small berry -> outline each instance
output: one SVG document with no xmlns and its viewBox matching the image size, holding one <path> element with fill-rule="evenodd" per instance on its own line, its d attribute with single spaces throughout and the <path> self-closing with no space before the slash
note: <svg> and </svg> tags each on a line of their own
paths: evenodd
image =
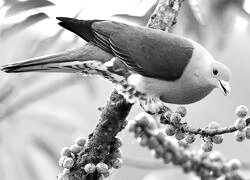
<svg viewBox="0 0 250 180">
<path fill-rule="evenodd" d="M 244 119 L 240 118 L 236 120 L 234 124 L 235 128 L 238 130 L 243 130 L 246 126 L 246 121 Z"/>
<path fill-rule="evenodd" d="M 86 139 L 83 137 L 77 137 L 75 141 L 75 143 L 79 146 L 83 147 L 86 143 Z"/>
<path fill-rule="evenodd" d="M 206 140 L 208 141 L 203 142 L 201 147 L 204 152 L 208 152 L 212 151 L 213 147 L 213 144 L 211 140 Z"/>
<path fill-rule="evenodd" d="M 115 147 L 116 149 L 121 147 L 123 143 L 121 138 L 117 137 L 115 137 L 114 149 Z"/>
<path fill-rule="evenodd" d="M 209 159 L 213 161 L 219 161 L 223 160 L 223 154 L 219 151 L 212 151 L 209 155 Z"/>
<path fill-rule="evenodd" d="M 115 159 L 112 161 L 112 167 L 116 169 L 117 169 L 121 168 L 122 162 L 123 161 L 119 158 Z"/>
<path fill-rule="evenodd" d="M 241 166 L 241 162 L 237 159 L 233 159 L 229 160 L 227 165 L 228 165 L 230 169 L 235 170 L 239 169 Z"/>
<path fill-rule="evenodd" d="M 97 180 L 104 180 L 104 175 L 102 174 L 101 173 Z"/>
<path fill-rule="evenodd" d="M 102 162 L 101 162 L 97 164 L 96 167 L 97 172 L 98 172 L 102 174 L 107 173 L 108 172 L 108 168 L 107 164 L 106 164 Z"/>
<path fill-rule="evenodd" d="M 67 174 L 60 174 L 57 176 L 57 180 L 69 180 L 69 175 Z"/>
<path fill-rule="evenodd" d="M 170 119 L 173 124 L 178 125 L 181 121 L 181 115 L 178 113 L 172 113 L 171 117 L 170 118 Z"/>
<path fill-rule="evenodd" d="M 128 123 L 127 127 L 129 132 L 135 132 L 136 126 L 136 122 L 134 120 L 130 120 Z"/>
<path fill-rule="evenodd" d="M 70 170 L 66 168 L 63 169 L 63 174 L 69 174 L 70 172 Z"/>
<path fill-rule="evenodd" d="M 63 167 L 68 169 L 72 168 L 74 164 L 74 160 L 71 158 L 66 158 L 63 163 Z"/>
<path fill-rule="evenodd" d="M 141 137 L 137 138 L 137 139 L 139 143 L 142 147 L 147 146 L 148 142 L 148 138 L 145 136 L 143 137 Z"/>
<path fill-rule="evenodd" d="M 106 178 L 110 176 L 110 172 L 108 171 L 105 173 L 103 173 L 103 176 Z"/>
<path fill-rule="evenodd" d="M 165 128 L 165 133 L 169 136 L 173 136 L 175 134 L 176 130 L 176 129 L 173 125 L 169 124 L 167 124 Z"/>
<path fill-rule="evenodd" d="M 242 105 L 241 105 L 237 107 L 235 111 L 236 115 L 241 118 L 243 118 L 247 115 L 248 111 L 247 107 Z"/>
<path fill-rule="evenodd" d="M 63 148 L 62 148 L 61 152 L 61 156 L 64 156 L 71 157 L 71 152 L 69 148 L 70 147 L 65 147 Z"/>
<path fill-rule="evenodd" d="M 175 112 L 181 115 L 181 117 L 185 117 L 187 113 L 187 111 L 185 107 L 184 106 L 181 106 L 177 107 L 177 108 Z"/>
<path fill-rule="evenodd" d="M 165 121 L 164 122 L 168 121 L 169 123 L 170 121 L 170 120 L 172 113 L 171 111 L 166 111 L 165 113 L 164 111 L 163 117 L 167 120 Z"/>
<path fill-rule="evenodd" d="M 156 135 L 156 137 L 160 143 L 164 143 L 166 140 L 166 134 L 163 133 L 165 132 L 159 131 Z"/>
<path fill-rule="evenodd" d="M 125 128 L 128 124 L 128 120 L 124 120 L 122 123 L 122 128 Z"/>
<path fill-rule="evenodd" d="M 219 128 L 219 124 L 216 122 L 210 122 L 208 127 L 210 128 L 208 129 L 218 129 Z"/>
<path fill-rule="evenodd" d="M 92 173 L 94 173 L 96 169 L 96 167 L 93 163 L 89 163 L 85 165 L 84 168 L 85 172 L 89 174 Z"/>
<path fill-rule="evenodd" d="M 166 153 L 163 155 L 164 164 L 165 162 L 166 164 L 171 162 L 172 158 L 173 158 L 173 154 L 172 153 L 167 151 L 168 152 L 164 152 Z"/>
<path fill-rule="evenodd" d="M 175 134 L 175 138 L 178 140 L 181 140 L 185 138 L 185 135 L 181 130 L 177 130 Z"/>
<path fill-rule="evenodd" d="M 58 162 L 59 166 L 62 167 L 64 162 L 66 158 L 69 158 L 67 156 L 64 156 L 60 157 L 60 158 Z"/>
<path fill-rule="evenodd" d="M 189 173 L 192 169 L 192 165 L 191 161 L 188 161 L 183 164 L 182 165 L 183 170 L 185 173 Z"/>
<path fill-rule="evenodd" d="M 82 149 L 82 147 L 76 144 L 72 144 L 74 145 L 70 146 L 70 151 L 74 154 L 75 154 L 79 153 Z"/>
<path fill-rule="evenodd" d="M 236 140 L 236 141 L 241 142 L 244 140 L 245 140 L 246 136 L 246 135 L 245 131 L 236 131 L 234 135 L 234 136 Z"/>
<path fill-rule="evenodd" d="M 156 137 L 155 136 L 151 136 L 148 140 L 148 145 L 149 149 L 154 149 L 158 147 L 160 145 Z"/>
<path fill-rule="evenodd" d="M 224 136 L 222 135 L 216 135 L 212 137 L 212 139 L 213 143 L 217 144 L 221 144 L 223 142 Z"/>
<path fill-rule="evenodd" d="M 194 134 L 190 134 L 186 136 L 185 140 L 188 144 L 192 144 L 195 140 L 196 139 Z"/>
<path fill-rule="evenodd" d="M 245 129 L 246 137 L 248 139 L 250 139 L 250 127 L 248 127 Z"/>
<path fill-rule="evenodd" d="M 138 114 L 135 118 L 136 123 L 140 125 L 140 126 L 147 127 L 148 127 L 149 121 L 149 117 L 147 113 L 143 112 L 142 112 Z"/>
<path fill-rule="evenodd" d="M 162 146 L 158 146 L 155 150 L 156 154 L 155 152 L 155 157 L 158 158 L 162 157 L 164 153 L 164 148 Z"/>
<path fill-rule="evenodd" d="M 121 158 L 122 156 L 122 150 L 118 148 L 119 149 L 115 149 L 112 153 L 112 157 L 115 158 Z"/>
</svg>

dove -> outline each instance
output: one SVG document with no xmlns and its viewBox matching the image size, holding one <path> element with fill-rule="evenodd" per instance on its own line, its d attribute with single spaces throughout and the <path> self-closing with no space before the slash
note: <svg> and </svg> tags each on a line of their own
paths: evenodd
<svg viewBox="0 0 250 180">
<path fill-rule="evenodd" d="M 199 101 L 208 95 L 216 88 L 220 88 L 225 95 L 230 94 L 230 88 L 229 84 L 231 73 L 227 67 L 218 61 L 217 62 L 206 49 L 198 43 L 192 40 L 170 33 L 155 29 L 151 29 L 146 27 L 134 26 L 123 23 L 107 20 L 81 20 L 64 17 L 58 17 L 59 25 L 79 36 L 93 46 L 96 50 L 89 50 L 78 48 L 60 53 L 31 59 L 2 66 L 2 70 L 8 73 L 29 72 L 33 71 L 81 73 L 85 67 L 82 62 L 97 61 L 102 61 L 102 63 L 108 62 L 114 57 L 119 58 L 126 66 L 131 71 L 131 75 L 127 78 L 128 84 L 132 86 L 138 91 L 159 99 L 165 103 L 182 104 L 190 104 Z M 105 57 L 105 62 L 102 57 L 103 53 L 109 54 Z"/>
</svg>

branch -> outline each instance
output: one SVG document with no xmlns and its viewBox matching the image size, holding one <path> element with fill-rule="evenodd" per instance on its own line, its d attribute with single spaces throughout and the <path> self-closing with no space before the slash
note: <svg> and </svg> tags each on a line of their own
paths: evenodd
<svg viewBox="0 0 250 180">
<path fill-rule="evenodd" d="M 96 180 L 98 177 L 105 176 L 105 173 L 100 173 L 97 168 L 100 163 L 98 162 L 103 162 L 108 165 L 109 168 L 107 170 L 111 168 L 119 168 L 120 156 L 117 158 L 115 153 L 118 149 L 114 143 L 115 137 L 119 131 L 121 131 L 124 125 L 125 120 L 133 104 L 129 103 L 123 96 L 119 94 L 114 90 L 111 94 L 110 99 L 103 110 L 96 127 L 94 131 L 89 136 L 87 143 L 83 148 L 80 153 L 76 150 L 75 154 L 70 154 L 67 162 L 72 162 L 68 168 L 70 167 L 70 173 L 64 173 L 59 175 L 58 179 L 63 178 L 63 176 L 70 177 L 81 180 L 85 178 L 89 180 Z M 175 24 L 176 20 L 177 13 L 180 8 L 181 3 L 177 0 L 162 0 L 157 7 L 147 26 L 150 28 L 152 28 L 164 30 L 168 29 Z M 60 163 L 60 161 L 66 161 L 65 154 L 63 150 L 62 155 L 59 162 L 64 168 L 67 163 Z M 120 69 L 125 69 L 123 68 L 119 68 L 119 60 L 115 60 L 115 64 L 118 64 L 118 68 L 115 68 L 115 72 Z M 124 75 L 127 72 L 120 72 Z"/>
</svg>

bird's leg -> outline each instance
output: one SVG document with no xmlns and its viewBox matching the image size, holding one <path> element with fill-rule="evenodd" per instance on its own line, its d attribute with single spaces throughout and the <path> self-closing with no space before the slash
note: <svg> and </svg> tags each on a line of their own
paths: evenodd
<svg viewBox="0 0 250 180">
<path fill-rule="evenodd" d="M 146 112 L 149 114 L 154 115 L 160 114 L 163 108 L 165 107 L 163 102 L 158 98 L 150 97 L 146 98 L 148 99 L 140 100 L 140 105 L 145 111 Z"/>
<path fill-rule="evenodd" d="M 123 76 L 118 74 L 112 69 L 112 71 L 110 70 L 113 65 L 114 61 L 114 59 L 112 59 L 112 60 L 103 64 L 102 62 L 93 60 L 91 61 L 86 61 L 81 63 L 82 73 L 88 75 L 98 75 L 108 80 L 114 84 L 118 92 L 124 96 L 128 101 L 132 103 L 136 103 L 138 102 L 143 109 L 148 113 L 152 115 L 155 114 L 159 114 L 161 110 L 164 106 L 163 102 L 158 98 L 150 97 L 147 96 L 147 94 L 141 92 L 137 90 L 136 90 L 134 86 L 129 84 L 126 77 Z"/>
</svg>

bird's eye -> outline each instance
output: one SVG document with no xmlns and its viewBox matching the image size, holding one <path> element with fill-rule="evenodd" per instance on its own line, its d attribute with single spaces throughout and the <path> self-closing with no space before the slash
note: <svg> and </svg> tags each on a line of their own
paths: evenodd
<svg viewBox="0 0 250 180">
<path fill-rule="evenodd" d="M 216 75 L 218 74 L 218 70 L 217 69 L 213 69 L 213 74 Z"/>
</svg>

